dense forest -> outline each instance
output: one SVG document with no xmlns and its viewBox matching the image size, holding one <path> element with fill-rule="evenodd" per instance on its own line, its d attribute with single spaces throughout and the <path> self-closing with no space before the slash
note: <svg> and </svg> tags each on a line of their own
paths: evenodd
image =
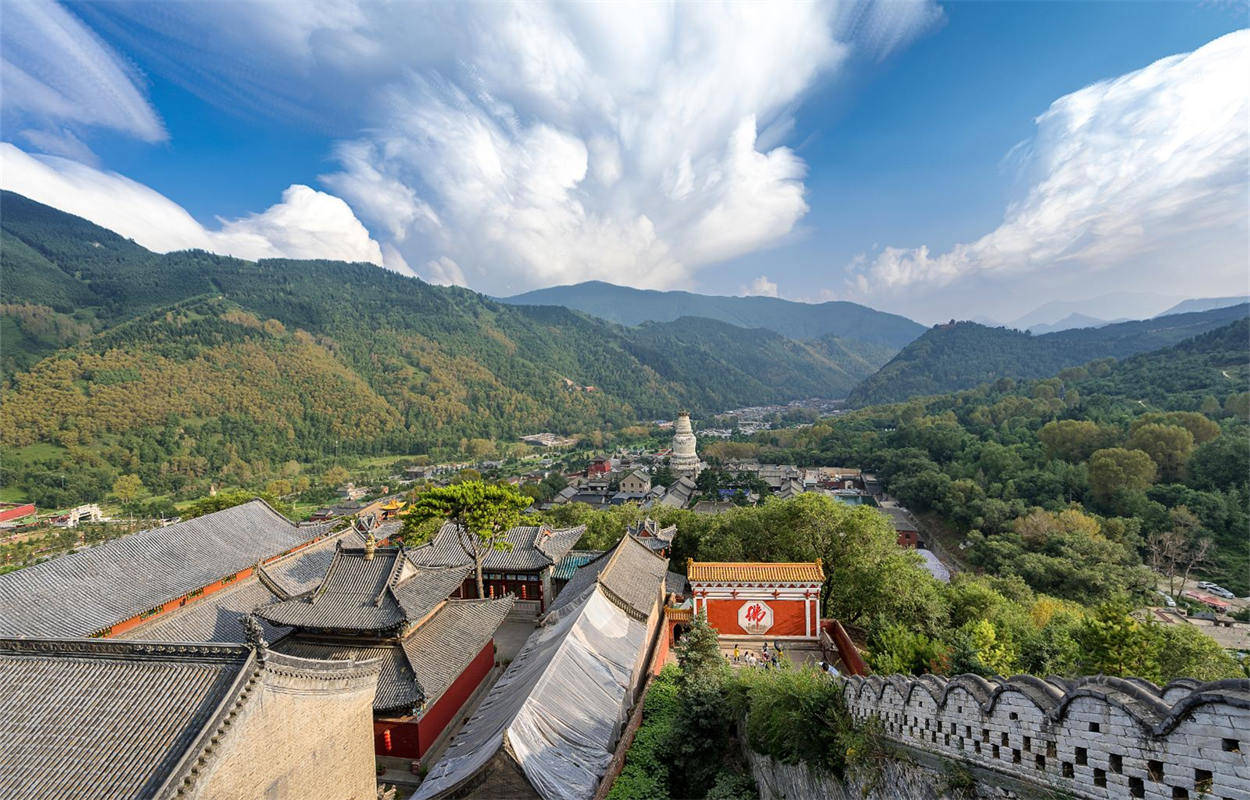
<svg viewBox="0 0 1250 800">
<path fill-rule="evenodd" d="M 842 338 L 838 348 L 808 347 L 775 333 L 690 318 L 629 329 L 559 307 L 511 307 L 464 289 L 434 286 L 369 265 L 319 261 L 246 261 L 199 252 L 154 253 L 93 224 L 10 193 L 3 193 L 3 282 L 0 293 L 4 380 L 0 442 L 6 449 L 4 483 L 50 494 L 46 476 L 59 475 L 57 501 L 97 500 L 112 474 L 138 472 L 147 488 L 160 493 L 207 487 L 209 481 L 245 483 L 292 460 L 305 462 L 337 454 L 457 452 L 466 438 L 507 439 L 533 432 L 581 433 L 624 426 L 639 419 L 671 417 L 681 407 L 703 415 L 737 406 L 843 394 L 890 355 L 877 343 L 857 354 L 854 339 Z"/>
<path fill-rule="evenodd" d="M 854 406 L 898 402 L 914 397 L 958 391 L 1003 378 L 1034 379 L 1052 376 L 1064 368 L 1107 357 L 1120 358 L 1165 347 L 1247 316 L 1250 306 L 1243 304 L 1200 312 L 1172 314 L 1152 319 L 1038 335 L 1006 328 L 993 328 L 971 322 L 953 322 L 932 328 L 907 346 L 851 392 L 847 401 Z"/>
<path fill-rule="evenodd" d="M 1170 542 L 1181 541 L 1186 552 L 1211 540 L 1200 571 L 1243 595 L 1250 592 L 1250 321 L 1244 319 L 1171 347 L 1118 362 L 1108 359 L 1064 370 L 1052 378 L 1024 383 L 1005 378 L 977 389 L 855 411 L 806 428 L 760 433 L 750 441 L 707 444 L 703 452 L 710 457 L 757 457 L 768 462 L 853 465 L 877 472 L 891 495 L 948 530 L 970 566 L 991 574 L 1020 576 L 1033 590 L 1084 602 L 1108 600 L 1119 592 L 1153 589 L 1144 567 Z"/>
</svg>

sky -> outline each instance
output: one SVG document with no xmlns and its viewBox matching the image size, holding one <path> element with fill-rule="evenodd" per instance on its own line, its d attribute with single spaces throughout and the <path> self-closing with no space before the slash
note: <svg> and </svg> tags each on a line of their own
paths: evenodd
<svg viewBox="0 0 1250 800">
<path fill-rule="evenodd" d="M 250 258 L 328 258 L 363 261 L 436 283 L 456 283 L 497 296 L 586 280 L 715 294 L 764 294 L 805 301 L 850 300 L 929 322 L 955 317 L 1009 322 L 1044 304 L 1107 318 L 1153 314 L 1181 298 L 1250 293 L 1250 10 L 1244 2 L 1170 3 L 884 2 L 570 4 L 305 2 L 99 3 L 5 0 L 0 28 L 0 185 L 104 225 L 156 251 L 198 248 Z"/>
</svg>

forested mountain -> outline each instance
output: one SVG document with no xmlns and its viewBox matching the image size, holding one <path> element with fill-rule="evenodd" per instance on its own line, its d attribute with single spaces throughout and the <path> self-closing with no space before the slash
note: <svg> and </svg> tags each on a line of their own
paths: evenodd
<svg viewBox="0 0 1250 800">
<path fill-rule="evenodd" d="M 9 192 L 0 197 L 3 235 L 2 325 L 5 385 L 0 403 L 0 444 L 12 452 L 39 442 L 59 446 L 46 468 L 59 473 L 67 452 L 79 473 L 93 468 L 100 476 L 138 470 L 148 487 L 165 491 L 194 480 L 258 474 L 286 460 L 310 461 L 329 453 L 420 453 L 459 447 L 465 438 L 508 438 L 538 430 L 574 433 L 625 425 L 642 418 L 668 417 L 682 407 L 701 415 L 736 406 L 843 394 L 870 370 L 862 361 L 838 359 L 765 330 L 747 330 L 708 320 L 687 320 L 629 329 L 559 307 L 519 307 L 502 304 L 468 290 L 431 285 L 365 264 L 276 260 L 251 262 L 194 251 L 156 255 L 109 231 Z"/>
<path fill-rule="evenodd" d="M 644 322 L 667 322 L 690 316 L 712 319 L 747 328 L 764 328 L 797 340 L 809 340 L 831 335 L 845 340 L 852 348 L 860 342 L 889 345 L 897 350 L 924 333 L 923 326 L 899 315 L 879 311 L 850 302 L 839 301 L 811 304 L 760 296 L 738 297 L 700 295 L 682 291 L 642 290 L 596 281 L 546 288 L 502 299 L 509 304 L 564 306 L 624 325 L 638 325 Z"/>
<path fill-rule="evenodd" d="M 917 512 L 930 512 L 959 537 L 961 559 L 990 575 L 1022 578 L 1033 590 L 1085 603 L 1103 601 L 1129 590 L 1145 596 L 1155 588 L 1142 564 L 1192 550 L 1205 538 L 1214 544 L 1198 571 L 1243 595 L 1250 592 L 1250 554 L 1246 547 L 1250 495 L 1250 320 L 1243 319 L 1167 348 L 1118 361 L 1104 359 L 1062 370 L 1058 375 L 1025 383 L 1006 378 L 969 390 L 865 408 L 804 428 L 760 433 L 751 444 L 707 444 L 707 456 L 732 446 L 738 455 L 799 465 L 847 463 L 878 473 L 889 493 Z"/>
<path fill-rule="evenodd" d="M 854 389 L 848 399 L 850 404 L 860 406 L 965 389 L 1002 378 L 1028 379 L 1047 377 L 1065 368 L 1104 357 L 1121 358 L 1164 347 L 1250 315 L 1250 305 L 1244 304 L 1207 311 L 1168 315 L 1163 317 L 1038 335 L 1006 328 L 993 328 L 966 321 L 935 326 L 902 350 L 882 368 Z"/>
</svg>

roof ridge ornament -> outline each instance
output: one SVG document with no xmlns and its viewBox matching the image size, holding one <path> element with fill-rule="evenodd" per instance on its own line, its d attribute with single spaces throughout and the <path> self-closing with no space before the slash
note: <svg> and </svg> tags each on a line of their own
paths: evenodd
<svg viewBox="0 0 1250 800">
<path fill-rule="evenodd" d="M 247 641 L 256 651 L 258 660 L 263 663 L 268 658 L 268 644 L 264 636 L 264 629 L 254 614 L 249 613 L 241 617 Z"/>
</svg>

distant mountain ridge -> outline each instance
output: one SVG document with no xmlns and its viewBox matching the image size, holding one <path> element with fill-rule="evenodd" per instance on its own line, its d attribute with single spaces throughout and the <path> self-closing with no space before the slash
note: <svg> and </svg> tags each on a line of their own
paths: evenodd
<svg viewBox="0 0 1250 800">
<path fill-rule="evenodd" d="M 1160 318 L 1111 324 L 1102 327 L 1066 330 L 1037 336 L 1013 329 L 962 322 L 936 326 L 901 351 L 882 368 L 854 389 L 847 402 L 856 406 L 903 401 L 909 398 L 958 391 L 1003 378 L 1030 379 L 1050 377 L 1064 368 L 1107 357 L 1121 358 L 1163 348 L 1246 317 L 1250 312 L 1248 303 L 1206 311 L 1168 315 Z"/>
<path fill-rule="evenodd" d="M 1250 301 L 1250 295 L 1210 298 L 1199 298 L 1184 300 L 1156 315 L 1156 318 L 1170 315 L 1211 310 L 1241 304 Z"/>
<path fill-rule="evenodd" d="M 848 340 L 856 340 L 901 348 L 924 332 L 923 326 L 905 317 L 845 301 L 835 301 L 813 304 L 759 296 L 738 297 L 705 295 L 682 291 L 641 290 L 598 281 L 590 281 L 577 284 L 539 289 L 499 300 L 514 305 L 553 305 L 567 307 L 624 325 L 635 326 L 647 322 L 670 322 L 683 317 L 703 317 L 747 328 L 764 328 L 797 340 L 812 340 L 831 335 Z"/>
<path fill-rule="evenodd" d="M 705 415 L 729 408 L 817 396 L 841 397 L 881 362 L 793 341 L 777 333 L 702 319 L 682 319 L 630 329 L 562 307 L 506 305 L 465 289 L 433 285 L 365 264 L 274 259 L 253 262 L 196 251 L 156 254 L 99 226 L 6 191 L 0 194 L 1 270 L 0 447 L 12 451 L 37 442 L 77 449 L 141 465 L 144 483 L 153 488 L 259 462 L 315 461 L 327 452 L 396 453 L 462 448 L 470 438 L 507 440 L 531 431 L 588 432 L 671 415 L 681 407 Z"/>
</svg>

